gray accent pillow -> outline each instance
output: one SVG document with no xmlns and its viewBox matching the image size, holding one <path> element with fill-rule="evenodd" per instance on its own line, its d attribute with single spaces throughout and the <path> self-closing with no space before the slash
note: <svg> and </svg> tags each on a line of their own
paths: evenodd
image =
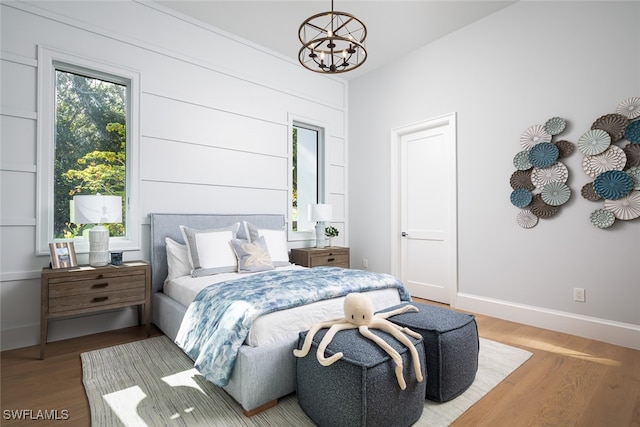
<svg viewBox="0 0 640 427">
<path fill-rule="evenodd" d="M 252 242 L 236 239 L 231 241 L 232 248 L 235 252 L 237 258 L 238 272 L 243 273 L 266 271 L 275 269 L 269 254 L 265 239 L 261 237 Z"/>
</svg>

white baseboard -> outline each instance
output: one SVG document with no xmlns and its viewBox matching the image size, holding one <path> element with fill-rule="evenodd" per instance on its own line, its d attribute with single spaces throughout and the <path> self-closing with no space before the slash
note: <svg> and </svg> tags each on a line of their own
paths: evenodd
<svg viewBox="0 0 640 427">
<path fill-rule="evenodd" d="M 586 316 L 521 304 L 464 293 L 458 293 L 455 308 L 463 310 L 537 327 L 556 331 L 588 338 L 634 349 L 640 350 L 640 325 L 631 324 Z"/>
</svg>

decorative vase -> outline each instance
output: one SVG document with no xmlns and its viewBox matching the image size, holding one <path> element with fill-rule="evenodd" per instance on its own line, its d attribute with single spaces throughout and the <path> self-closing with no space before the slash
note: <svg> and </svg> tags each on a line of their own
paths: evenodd
<svg viewBox="0 0 640 427">
<path fill-rule="evenodd" d="M 334 237 L 330 236 L 328 238 L 328 246 L 331 247 L 333 246 L 333 238 Z"/>
</svg>

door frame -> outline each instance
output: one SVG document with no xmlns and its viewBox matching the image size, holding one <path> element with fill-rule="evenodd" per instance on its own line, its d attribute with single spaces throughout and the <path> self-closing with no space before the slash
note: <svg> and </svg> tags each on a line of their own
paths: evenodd
<svg viewBox="0 0 640 427">
<path fill-rule="evenodd" d="M 400 146 L 402 137 L 409 134 L 444 126 L 449 127 L 449 174 L 443 181 L 449 185 L 449 190 L 452 194 L 450 210 L 453 214 L 448 225 L 451 232 L 451 244 L 449 256 L 453 260 L 449 274 L 454 280 L 450 290 L 450 306 L 455 307 L 457 301 L 458 285 L 457 197 L 457 139 L 456 112 L 447 114 L 411 124 L 391 129 L 390 158 L 390 172 L 391 182 L 390 209 L 391 273 L 398 277 L 401 271 L 400 249 L 401 241 L 401 223 L 400 219 L 401 199 L 400 179 L 401 167 Z"/>
</svg>

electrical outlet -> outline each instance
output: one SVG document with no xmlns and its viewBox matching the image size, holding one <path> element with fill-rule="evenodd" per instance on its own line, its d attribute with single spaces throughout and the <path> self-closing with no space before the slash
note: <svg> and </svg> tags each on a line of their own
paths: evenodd
<svg viewBox="0 0 640 427">
<path fill-rule="evenodd" d="M 574 296 L 574 301 L 579 302 L 585 302 L 586 300 L 585 288 L 574 288 L 573 292 Z"/>
<path fill-rule="evenodd" d="M 363 259 L 362 261 L 362 265 L 365 269 L 369 267 L 369 264 L 368 259 Z"/>
</svg>

